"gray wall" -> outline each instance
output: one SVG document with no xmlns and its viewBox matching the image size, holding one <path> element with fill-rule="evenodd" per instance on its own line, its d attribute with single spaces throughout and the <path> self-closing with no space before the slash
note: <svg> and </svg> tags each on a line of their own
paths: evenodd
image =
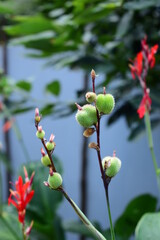
<svg viewBox="0 0 160 240">
<path fill-rule="evenodd" d="M 122 162 L 122 168 L 119 174 L 112 181 L 110 188 L 110 199 L 112 216 L 114 221 L 120 215 L 129 201 L 134 197 L 140 194 L 145 193 L 157 194 L 157 186 L 153 166 L 148 148 L 146 137 L 144 136 L 133 142 L 128 142 L 127 137 L 129 133 L 124 119 L 121 119 L 113 126 L 106 128 L 105 116 L 102 120 L 101 142 L 102 156 L 112 155 L 114 149 Z M 60 97 L 54 99 L 61 100 L 72 101 L 75 97 L 75 91 L 79 89 L 83 83 L 82 81 L 83 75 L 81 71 L 71 71 L 67 69 L 60 70 L 56 70 L 49 68 L 43 68 L 45 61 L 26 58 L 24 55 L 28 52 L 20 47 L 9 47 L 9 74 L 12 78 L 17 80 L 29 78 L 33 81 L 33 86 L 32 97 L 39 100 L 36 105 L 40 108 L 41 102 L 51 100 L 51 96 L 43 92 L 44 85 L 52 80 L 57 79 L 61 79 L 62 91 Z M 55 133 L 56 149 L 55 153 L 63 163 L 64 172 L 63 177 L 66 190 L 71 195 L 75 202 L 79 203 L 80 164 L 80 160 L 82 135 L 82 129 L 75 120 L 74 114 L 68 118 L 55 120 L 52 118 L 45 118 L 42 122 L 46 132 L 46 136 L 49 137 L 51 132 Z M 99 169 L 96 153 L 94 150 L 89 149 L 89 172 L 88 180 L 89 190 L 88 195 L 89 199 L 88 208 L 88 215 L 89 219 L 99 221 L 104 228 L 109 224 L 107 216 L 107 211 L 104 192 Z M 36 140 L 33 121 L 34 111 L 17 117 L 18 124 L 23 134 L 23 138 L 31 158 L 36 159 L 40 159 L 40 142 Z M 15 168 L 25 160 L 19 142 L 16 141 L 14 134 L 12 130 L 12 154 Z M 77 218 L 70 206 L 64 201 L 59 210 L 60 215 L 66 220 L 71 220 Z M 154 140 L 156 155 L 159 156 L 160 129 L 158 128 L 154 133 Z M 68 235 L 68 239 L 78 239 L 73 235 Z M 101 82 L 101 76 L 96 80 Z M 94 142 L 95 135 L 91 138 Z"/>
</svg>

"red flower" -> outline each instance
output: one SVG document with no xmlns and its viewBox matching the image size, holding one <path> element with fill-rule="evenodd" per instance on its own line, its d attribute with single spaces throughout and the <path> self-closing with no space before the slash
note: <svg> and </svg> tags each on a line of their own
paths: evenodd
<svg viewBox="0 0 160 240">
<path fill-rule="evenodd" d="M 149 96 L 149 91 L 147 90 L 144 95 L 141 102 L 139 107 L 137 111 L 139 115 L 139 118 L 143 118 L 145 114 L 145 112 L 150 110 L 151 108 L 151 103 L 152 101 L 150 97 Z"/>
<path fill-rule="evenodd" d="M 148 54 L 148 60 L 150 68 L 153 68 L 155 64 L 155 56 L 154 56 L 156 53 L 158 49 L 158 45 L 157 44 L 153 46 L 150 50 Z"/>
<path fill-rule="evenodd" d="M 15 182 L 15 189 L 17 190 L 13 191 L 14 190 L 10 189 L 10 195 L 8 199 L 8 205 L 12 204 L 16 207 L 18 212 L 18 216 L 19 222 L 23 223 L 24 224 L 26 209 L 27 204 L 30 202 L 34 194 L 34 190 L 31 190 L 31 186 L 33 181 L 34 174 L 34 172 L 29 180 L 28 175 L 26 170 L 24 167 L 25 175 L 25 183 L 23 183 L 23 180 L 21 176 L 19 176 L 18 181 Z"/>
<path fill-rule="evenodd" d="M 133 65 L 130 64 L 129 66 L 131 70 L 132 78 L 135 79 L 136 75 L 139 77 L 141 77 L 143 64 L 143 56 L 142 52 L 139 52 L 133 62 Z"/>
</svg>

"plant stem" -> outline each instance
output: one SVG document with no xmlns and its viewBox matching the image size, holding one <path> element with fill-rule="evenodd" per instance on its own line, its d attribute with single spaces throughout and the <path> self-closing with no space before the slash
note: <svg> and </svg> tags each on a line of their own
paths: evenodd
<svg viewBox="0 0 160 240">
<path fill-rule="evenodd" d="M 112 240 L 115 240 L 115 236 L 114 229 L 112 222 L 111 212 L 110 209 L 110 204 L 109 199 L 108 188 L 106 192 L 107 205 L 109 218 L 110 224 L 111 236 Z"/>
<path fill-rule="evenodd" d="M 158 170 L 158 165 L 156 160 L 156 156 L 155 155 L 153 143 L 152 132 L 150 118 L 149 113 L 146 109 L 145 118 L 145 125 L 148 139 L 148 143 L 151 154 L 152 159 L 156 175 L 157 179 L 157 183 L 160 191 L 160 180 Z"/>
<path fill-rule="evenodd" d="M 82 140 L 81 153 L 81 165 L 80 184 L 81 182 L 80 189 L 80 207 L 82 211 L 86 216 L 87 212 L 87 197 L 88 187 L 87 183 L 88 169 L 88 138 L 84 138 L 83 136 Z M 83 82 L 83 91 L 86 93 L 88 89 L 88 85 L 89 79 L 88 74 L 89 73 L 85 72 Z M 86 238 L 84 236 L 80 236 L 80 240 L 85 240 Z M 83 131 L 85 130 L 84 128 Z"/>
<path fill-rule="evenodd" d="M 2 207 L 3 199 L 3 195 L 2 182 L 2 175 L 1 162 L 0 163 L 0 217 L 2 214 L 2 209 L 3 211 Z"/>
<path fill-rule="evenodd" d="M 80 219 L 84 224 L 97 240 L 107 240 L 92 224 L 79 208 L 76 204 L 68 195 L 64 190 L 63 188 L 60 188 L 61 193 L 62 192 L 64 196 L 73 208 Z"/>
<path fill-rule="evenodd" d="M 96 108 L 97 117 L 96 131 L 97 137 L 97 150 L 98 148 L 97 153 L 98 159 L 101 175 L 102 178 L 105 191 L 106 197 L 107 206 L 109 218 L 110 223 L 111 239 L 114 240 L 115 240 L 115 235 L 112 221 L 110 208 L 109 199 L 109 195 L 108 190 L 109 184 L 111 180 L 112 179 L 108 177 L 106 178 L 105 172 L 104 172 L 102 164 L 101 152 L 100 145 L 100 115 L 98 109 Z M 92 76 L 92 83 L 93 91 L 95 94 L 95 77 Z M 95 103 L 95 108 L 96 106 L 96 104 Z"/>
</svg>

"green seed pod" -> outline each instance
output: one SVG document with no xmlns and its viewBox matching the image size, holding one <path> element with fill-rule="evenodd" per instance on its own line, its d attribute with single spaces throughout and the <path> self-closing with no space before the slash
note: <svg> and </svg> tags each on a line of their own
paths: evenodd
<svg viewBox="0 0 160 240">
<path fill-rule="evenodd" d="M 42 131 L 38 131 L 37 130 L 36 135 L 39 139 L 43 139 L 45 135 L 45 131 L 43 129 Z"/>
<path fill-rule="evenodd" d="M 113 110 L 115 105 L 115 101 L 113 96 L 110 94 L 99 94 L 97 97 L 96 102 L 96 106 L 99 112 L 105 114 L 110 114 Z"/>
<path fill-rule="evenodd" d="M 55 146 L 54 142 L 48 142 L 47 141 L 46 146 L 49 151 L 53 150 Z"/>
<path fill-rule="evenodd" d="M 56 189 L 58 189 L 62 184 L 62 180 L 63 182 L 61 175 L 59 173 L 55 172 L 54 172 L 52 176 L 50 175 L 49 174 L 48 181 L 48 182 L 51 188 Z"/>
<path fill-rule="evenodd" d="M 116 157 L 112 157 L 108 156 L 108 157 L 103 158 L 102 163 L 103 168 L 105 171 L 106 176 L 110 177 L 114 177 L 119 171 L 121 167 L 121 161 L 120 159 Z"/>
<path fill-rule="evenodd" d="M 51 162 L 49 156 L 47 154 L 44 156 L 42 156 L 41 161 L 44 166 L 46 166 L 46 167 L 51 165 Z"/>
<path fill-rule="evenodd" d="M 90 103 L 93 103 L 96 99 L 96 94 L 93 92 L 87 92 L 85 96 L 86 97 L 86 101 Z"/>
<path fill-rule="evenodd" d="M 79 124 L 84 127 L 89 127 L 97 123 L 97 119 L 96 108 L 94 106 L 87 104 L 83 106 L 81 110 L 78 110 L 78 111 L 76 115 L 76 119 Z"/>
</svg>

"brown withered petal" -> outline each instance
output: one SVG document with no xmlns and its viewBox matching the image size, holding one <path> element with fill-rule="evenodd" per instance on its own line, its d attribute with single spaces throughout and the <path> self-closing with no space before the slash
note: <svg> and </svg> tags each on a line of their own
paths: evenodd
<svg viewBox="0 0 160 240">
<path fill-rule="evenodd" d="M 87 128 L 83 133 L 84 138 L 85 137 L 89 137 L 95 132 L 95 128 Z"/>
<path fill-rule="evenodd" d="M 92 143 L 89 143 L 88 147 L 91 148 L 92 148 L 98 151 L 100 150 L 96 143 L 94 142 L 90 142 Z"/>
</svg>

